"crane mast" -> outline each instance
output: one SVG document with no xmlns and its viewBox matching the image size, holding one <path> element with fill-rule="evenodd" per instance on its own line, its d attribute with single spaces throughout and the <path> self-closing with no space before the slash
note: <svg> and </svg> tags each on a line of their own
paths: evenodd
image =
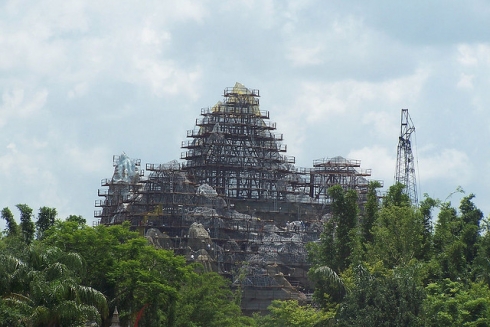
<svg viewBox="0 0 490 327">
<path fill-rule="evenodd" d="M 418 205 L 418 199 L 416 183 L 416 173 L 414 156 L 412 150 L 412 143 L 411 138 L 415 131 L 415 127 L 408 112 L 408 109 L 402 109 L 401 114 L 401 126 L 399 140 L 397 150 L 397 155 L 395 179 L 395 183 L 400 183 L 405 185 L 404 193 L 407 194 L 410 199 L 412 204 L 416 206 Z"/>
</svg>

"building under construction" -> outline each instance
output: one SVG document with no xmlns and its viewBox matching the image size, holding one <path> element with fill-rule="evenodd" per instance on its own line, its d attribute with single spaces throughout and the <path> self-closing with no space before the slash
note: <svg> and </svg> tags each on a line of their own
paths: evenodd
<svg viewBox="0 0 490 327">
<path fill-rule="evenodd" d="M 143 170 L 140 160 L 131 159 L 125 154 L 113 157 L 114 173 L 111 179 L 102 179 L 103 189 L 99 189 L 95 215 L 103 225 L 117 224 L 129 220 L 132 226 L 146 236 L 155 246 L 172 250 L 177 254 L 186 256 L 187 260 L 201 262 L 206 268 L 230 278 L 235 286 L 240 286 L 243 293 L 242 308 L 246 313 L 265 310 L 273 299 L 296 299 L 306 303 L 312 290 L 306 275 L 308 269 L 306 243 L 318 240 L 324 222 L 329 216 L 328 188 L 334 185 L 358 191 L 360 206 L 365 200 L 371 170 L 361 170 L 360 161 L 336 157 L 315 160 L 311 168 L 295 168 L 295 158 L 286 154 L 287 147 L 282 143 L 284 135 L 276 133 L 276 124 L 269 121 L 269 112 L 259 109 L 259 90 L 249 89 L 238 83 L 234 87 L 224 89 L 223 100 L 212 107 L 201 109 L 201 116 L 196 120 L 194 129 L 187 131 L 188 140 L 182 142 L 181 162 L 174 161 L 164 164 L 147 164 Z"/>
</svg>

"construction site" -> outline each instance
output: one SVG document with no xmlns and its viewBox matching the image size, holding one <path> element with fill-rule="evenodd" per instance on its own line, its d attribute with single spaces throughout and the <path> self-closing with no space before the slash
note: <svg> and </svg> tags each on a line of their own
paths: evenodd
<svg viewBox="0 0 490 327">
<path fill-rule="evenodd" d="M 157 247 L 171 250 L 176 254 L 185 256 L 188 262 L 200 262 L 207 270 L 216 272 L 229 279 L 242 293 L 242 309 L 244 313 L 264 312 L 273 299 L 297 299 L 301 304 L 311 301 L 312 286 L 307 279 L 308 265 L 306 243 L 318 241 L 324 222 L 330 218 L 330 201 L 327 190 L 332 186 L 339 185 L 346 190 L 356 190 L 361 209 L 365 201 L 371 169 L 361 169 L 361 161 L 337 156 L 314 160 L 310 168 L 295 167 L 295 157 L 286 155 L 287 147 L 283 142 L 283 135 L 276 132 L 276 123 L 269 121 L 270 113 L 259 106 L 260 92 L 237 83 L 234 87 L 225 88 L 222 100 L 211 107 L 202 109 L 193 129 L 187 132 L 187 139 L 181 143 L 181 159 L 161 164 L 141 164 L 141 160 L 131 158 L 124 153 L 113 157 L 114 174 L 111 178 L 103 179 L 98 194 L 95 215 L 100 224 L 111 225 L 127 221 Z"/>
</svg>

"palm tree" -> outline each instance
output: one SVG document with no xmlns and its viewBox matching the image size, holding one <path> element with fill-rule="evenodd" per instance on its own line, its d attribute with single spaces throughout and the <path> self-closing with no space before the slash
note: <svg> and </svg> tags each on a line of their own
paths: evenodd
<svg viewBox="0 0 490 327">
<path fill-rule="evenodd" d="M 84 270 L 82 257 L 75 253 L 66 253 L 55 247 L 46 247 L 40 244 L 29 246 L 27 251 L 18 258 L 11 254 L 3 254 L 1 260 L 7 264 L 0 271 L 0 280 L 4 286 L 0 289 L 2 291 L 4 300 L 7 304 L 23 313 L 22 325 L 33 327 L 83 326 L 87 321 L 94 320 L 100 322 L 102 317 L 108 316 L 107 301 L 102 293 L 90 287 L 80 285 L 80 273 Z"/>
</svg>

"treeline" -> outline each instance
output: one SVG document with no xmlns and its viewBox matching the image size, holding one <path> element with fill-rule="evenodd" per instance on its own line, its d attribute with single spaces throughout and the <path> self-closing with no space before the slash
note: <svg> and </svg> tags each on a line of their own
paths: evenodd
<svg viewBox="0 0 490 327">
<path fill-rule="evenodd" d="M 12 213 L 8 208 L 2 209 L 2 217 L 7 223 L 4 235 L 0 240 L 0 326 L 50 327 L 61 326 L 86 326 L 86 322 L 93 322 L 100 326 L 110 326 L 112 313 L 117 305 L 121 326 L 132 326 L 139 318 L 139 326 L 254 326 L 256 322 L 252 318 L 241 316 L 238 296 L 230 290 L 229 282 L 216 273 L 204 272 L 199 265 L 186 265 L 185 259 L 166 250 L 159 250 L 148 244 L 147 240 L 136 232 L 131 232 L 128 225 L 89 227 L 81 216 L 70 216 L 64 221 L 56 219 L 56 209 L 40 208 L 36 223 L 32 221 L 32 210 L 26 205 L 17 205 L 20 212 L 20 224 L 16 223 Z"/>
<path fill-rule="evenodd" d="M 308 275 L 315 286 L 315 306 L 299 306 L 295 301 L 273 301 L 266 316 L 244 317 L 240 311 L 240 293 L 231 291 L 229 282 L 217 274 L 204 271 L 199 265 L 186 265 L 185 259 L 166 250 L 155 249 L 138 233 L 130 231 L 128 225 L 89 227 L 81 216 L 71 216 L 63 221 L 57 219 L 55 208 L 40 207 L 35 224 L 32 211 L 27 205 L 18 205 L 20 224 L 16 222 L 11 211 L 5 207 L 1 214 L 7 225 L 0 242 L 0 326 L 82 326 L 91 321 L 103 326 L 110 326 L 110 315 L 117 305 L 122 326 L 132 326 L 139 319 L 139 326 L 256 326 L 267 327 L 312 326 L 490 326 L 490 234 L 482 213 L 472 202 L 474 195 L 464 196 L 457 209 L 450 203 L 427 197 L 416 208 L 403 192 L 403 185 L 393 185 L 381 201 L 377 195 L 379 184 L 373 181 L 369 186 L 367 202 L 361 210 L 357 204 L 357 193 L 335 186 L 328 190 L 332 200 L 331 217 L 325 224 L 319 241 L 308 245 L 309 258 L 312 266 Z"/>
<path fill-rule="evenodd" d="M 319 242 L 309 246 L 309 253 L 313 266 L 309 273 L 316 284 L 315 297 L 322 309 L 332 313 L 331 325 L 339 326 L 490 326 L 490 234 L 482 212 L 473 203 L 474 194 L 462 197 L 458 210 L 449 203 L 427 197 L 416 208 L 403 192 L 404 185 L 399 184 L 391 187 L 382 201 L 378 201 L 376 190 L 380 184 L 370 183 L 367 202 L 361 216 L 356 203 L 357 194 L 353 191 L 346 191 L 336 186 L 328 190 L 332 199 L 332 217 L 326 225 Z M 433 219 L 433 213 L 437 207 L 437 219 Z"/>
</svg>

